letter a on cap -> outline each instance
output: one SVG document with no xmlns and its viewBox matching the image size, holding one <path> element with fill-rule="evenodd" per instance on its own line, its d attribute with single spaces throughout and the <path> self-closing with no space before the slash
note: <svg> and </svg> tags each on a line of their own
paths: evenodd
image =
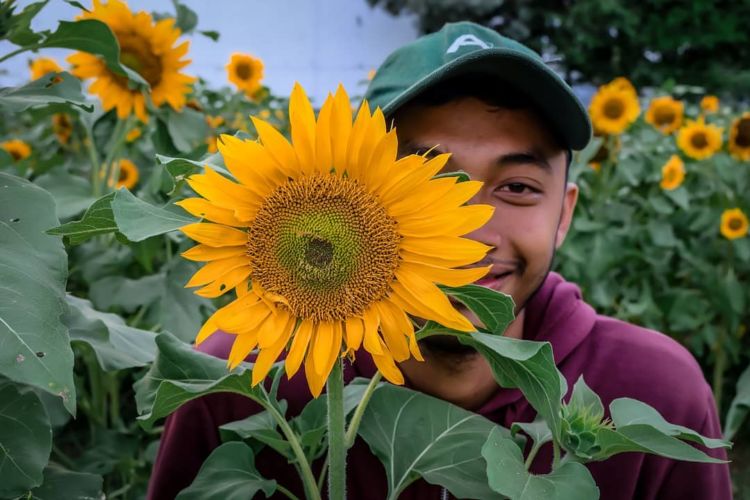
<svg viewBox="0 0 750 500">
<path fill-rule="evenodd" d="M 481 48 L 486 49 L 492 46 L 481 40 L 475 36 L 471 34 L 465 34 L 456 38 L 445 53 L 449 54 L 453 53 L 463 46 L 477 46 Z"/>
</svg>

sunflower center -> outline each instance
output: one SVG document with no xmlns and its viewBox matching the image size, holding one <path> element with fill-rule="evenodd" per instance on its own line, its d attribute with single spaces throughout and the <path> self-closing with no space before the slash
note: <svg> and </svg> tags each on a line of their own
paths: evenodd
<svg viewBox="0 0 750 500">
<path fill-rule="evenodd" d="M 735 144 L 740 147 L 750 147 L 750 118 L 743 118 L 738 122 L 737 135 L 735 140 Z"/>
<path fill-rule="evenodd" d="M 235 70 L 236 75 L 243 80 L 248 80 L 252 75 L 252 70 L 251 65 L 245 62 L 241 62 L 236 65 Z"/>
<path fill-rule="evenodd" d="M 20 151 L 16 149 L 9 149 L 8 151 L 14 161 L 18 161 L 22 159 L 22 155 Z"/>
<path fill-rule="evenodd" d="M 728 221 L 728 227 L 732 230 L 736 231 L 741 229 L 743 225 L 743 221 L 741 219 L 737 218 L 733 218 Z"/>
<path fill-rule="evenodd" d="M 674 169 L 668 169 L 665 173 L 664 179 L 665 178 L 666 183 L 671 183 L 676 179 L 677 173 Z"/>
<path fill-rule="evenodd" d="M 620 99 L 610 99 L 606 101 L 604 108 L 604 114 L 607 118 L 612 119 L 619 119 L 623 115 L 625 108 L 623 101 Z"/>
<path fill-rule="evenodd" d="M 654 119 L 657 125 L 669 125 L 673 123 L 676 119 L 676 115 L 672 107 L 665 106 L 661 106 L 656 109 Z"/>
<path fill-rule="evenodd" d="M 248 252 L 253 263 L 253 278 L 266 290 L 284 298 L 294 316 L 319 321 L 341 320 L 361 314 L 372 303 L 382 299 L 389 291 L 398 263 L 399 236 L 396 230 L 396 224 L 376 197 L 368 192 L 356 181 L 334 175 L 316 175 L 289 181 L 279 187 L 265 200 L 249 230 Z"/>
<path fill-rule="evenodd" d="M 158 85 L 161 81 L 163 68 L 161 58 L 153 52 L 149 40 L 138 34 L 133 32 L 118 32 L 116 35 L 121 48 L 120 59 L 123 64 L 136 72 L 140 75 L 148 82 L 151 87 Z"/>
<path fill-rule="evenodd" d="M 694 133 L 691 137 L 690 141 L 693 147 L 697 149 L 702 149 L 708 146 L 708 142 L 705 132 L 699 131 Z"/>
</svg>

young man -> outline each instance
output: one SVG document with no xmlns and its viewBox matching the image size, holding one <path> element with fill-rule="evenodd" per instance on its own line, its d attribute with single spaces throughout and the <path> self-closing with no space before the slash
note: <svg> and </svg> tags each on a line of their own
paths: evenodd
<svg viewBox="0 0 750 500">
<path fill-rule="evenodd" d="M 581 298 L 578 288 L 550 270 L 555 250 L 562 244 L 571 223 L 578 193 L 576 185 L 566 182 L 571 150 L 582 150 L 592 134 L 585 109 L 567 86 L 533 51 L 492 31 L 470 23 L 451 24 L 394 52 L 379 69 L 366 94 L 372 106 L 380 106 L 396 125 L 402 154 L 451 152 L 447 169 L 464 171 L 485 184 L 472 202 L 494 205 L 492 221 L 469 236 L 493 247 L 481 265 L 492 265 L 492 272 L 478 283 L 512 295 L 518 314 L 505 335 L 552 343 L 556 362 L 571 388 L 581 374 L 607 407 L 615 397 L 633 397 L 657 408 L 668 421 L 689 427 L 709 437 L 721 437 L 713 396 L 696 362 L 684 348 L 665 335 L 598 315 Z M 450 338 L 433 337 L 422 343 L 425 362 L 410 360 L 400 365 L 409 386 L 474 411 L 504 426 L 533 420 L 535 413 L 518 390 L 501 389 L 495 382 L 489 367 L 481 356 Z M 151 500 L 172 498 L 191 483 L 203 461 L 220 442 L 217 427 L 260 411 L 260 406 L 238 396 L 217 394 L 188 403 L 168 419 L 149 491 Z M 728 466 L 679 462 L 631 452 L 589 466 L 604 499 L 731 499 Z M 361 439 L 349 452 L 348 489 L 351 499 L 381 499 L 387 497 L 385 471 Z M 302 487 L 294 471 L 281 457 L 265 449 L 255 462 L 263 475 L 275 478 L 302 498 Z M 283 382 L 278 395 L 288 401 L 290 415 L 298 414 L 310 398 L 303 374 Z M 202 344 L 199 350 L 226 358 L 233 338 L 219 331 Z M 417 481 L 399 497 L 405 499 L 444 498 L 440 487 Z M 364 350 L 346 371 L 347 381 L 356 376 L 371 377 L 377 369 Z M 533 462 L 532 472 L 547 473 L 551 462 L 551 446 L 544 447 Z M 710 450 L 713 457 L 726 458 L 724 451 Z"/>
</svg>

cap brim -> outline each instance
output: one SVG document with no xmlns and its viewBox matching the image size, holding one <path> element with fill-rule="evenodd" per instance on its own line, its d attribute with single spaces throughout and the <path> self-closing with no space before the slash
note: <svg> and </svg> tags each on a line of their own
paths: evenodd
<svg viewBox="0 0 750 500">
<path fill-rule="evenodd" d="M 426 90 L 447 79 L 465 74 L 475 74 L 492 76 L 523 91 L 549 121 L 569 149 L 582 150 L 590 140 L 592 131 L 587 112 L 579 100 L 563 80 L 541 61 L 531 60 L 528 55 L 507 49 L 495 48 L 473 52 L 457 58 L 419 80 L 383 107 L 384 114 L 388 116 Z"/>
</svg>

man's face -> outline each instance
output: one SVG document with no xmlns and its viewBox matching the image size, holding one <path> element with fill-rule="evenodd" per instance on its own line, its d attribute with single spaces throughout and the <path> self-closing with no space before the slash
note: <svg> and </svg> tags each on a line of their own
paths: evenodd
<svg viewBox="0 0 750 500">
<path fill-rule="evenodd" d="M 512 295 L 519 313 L 529 298 L 541 284 L 549 270 L 555 250 L 561 245 L 568 230 L 577 196 L 577 186 L 566 183 L 566 154 L 532 111 L 495 108 L 474 98 L 464 98 L 437 106 L 410 106 L 397 114 L 396 127 L 402 154 L 423 153 L 434 147 L 431 154 L 452 153 L 445 171 L 465 171 L 472 179 L 485 182 L 483 187 L 470 203 L 490 204 L 496 208 L 488 224 L 466 236 L 494 247 L 480 265 L 492 265 L 491 272 L 477 284 Z"/>
</svg>

